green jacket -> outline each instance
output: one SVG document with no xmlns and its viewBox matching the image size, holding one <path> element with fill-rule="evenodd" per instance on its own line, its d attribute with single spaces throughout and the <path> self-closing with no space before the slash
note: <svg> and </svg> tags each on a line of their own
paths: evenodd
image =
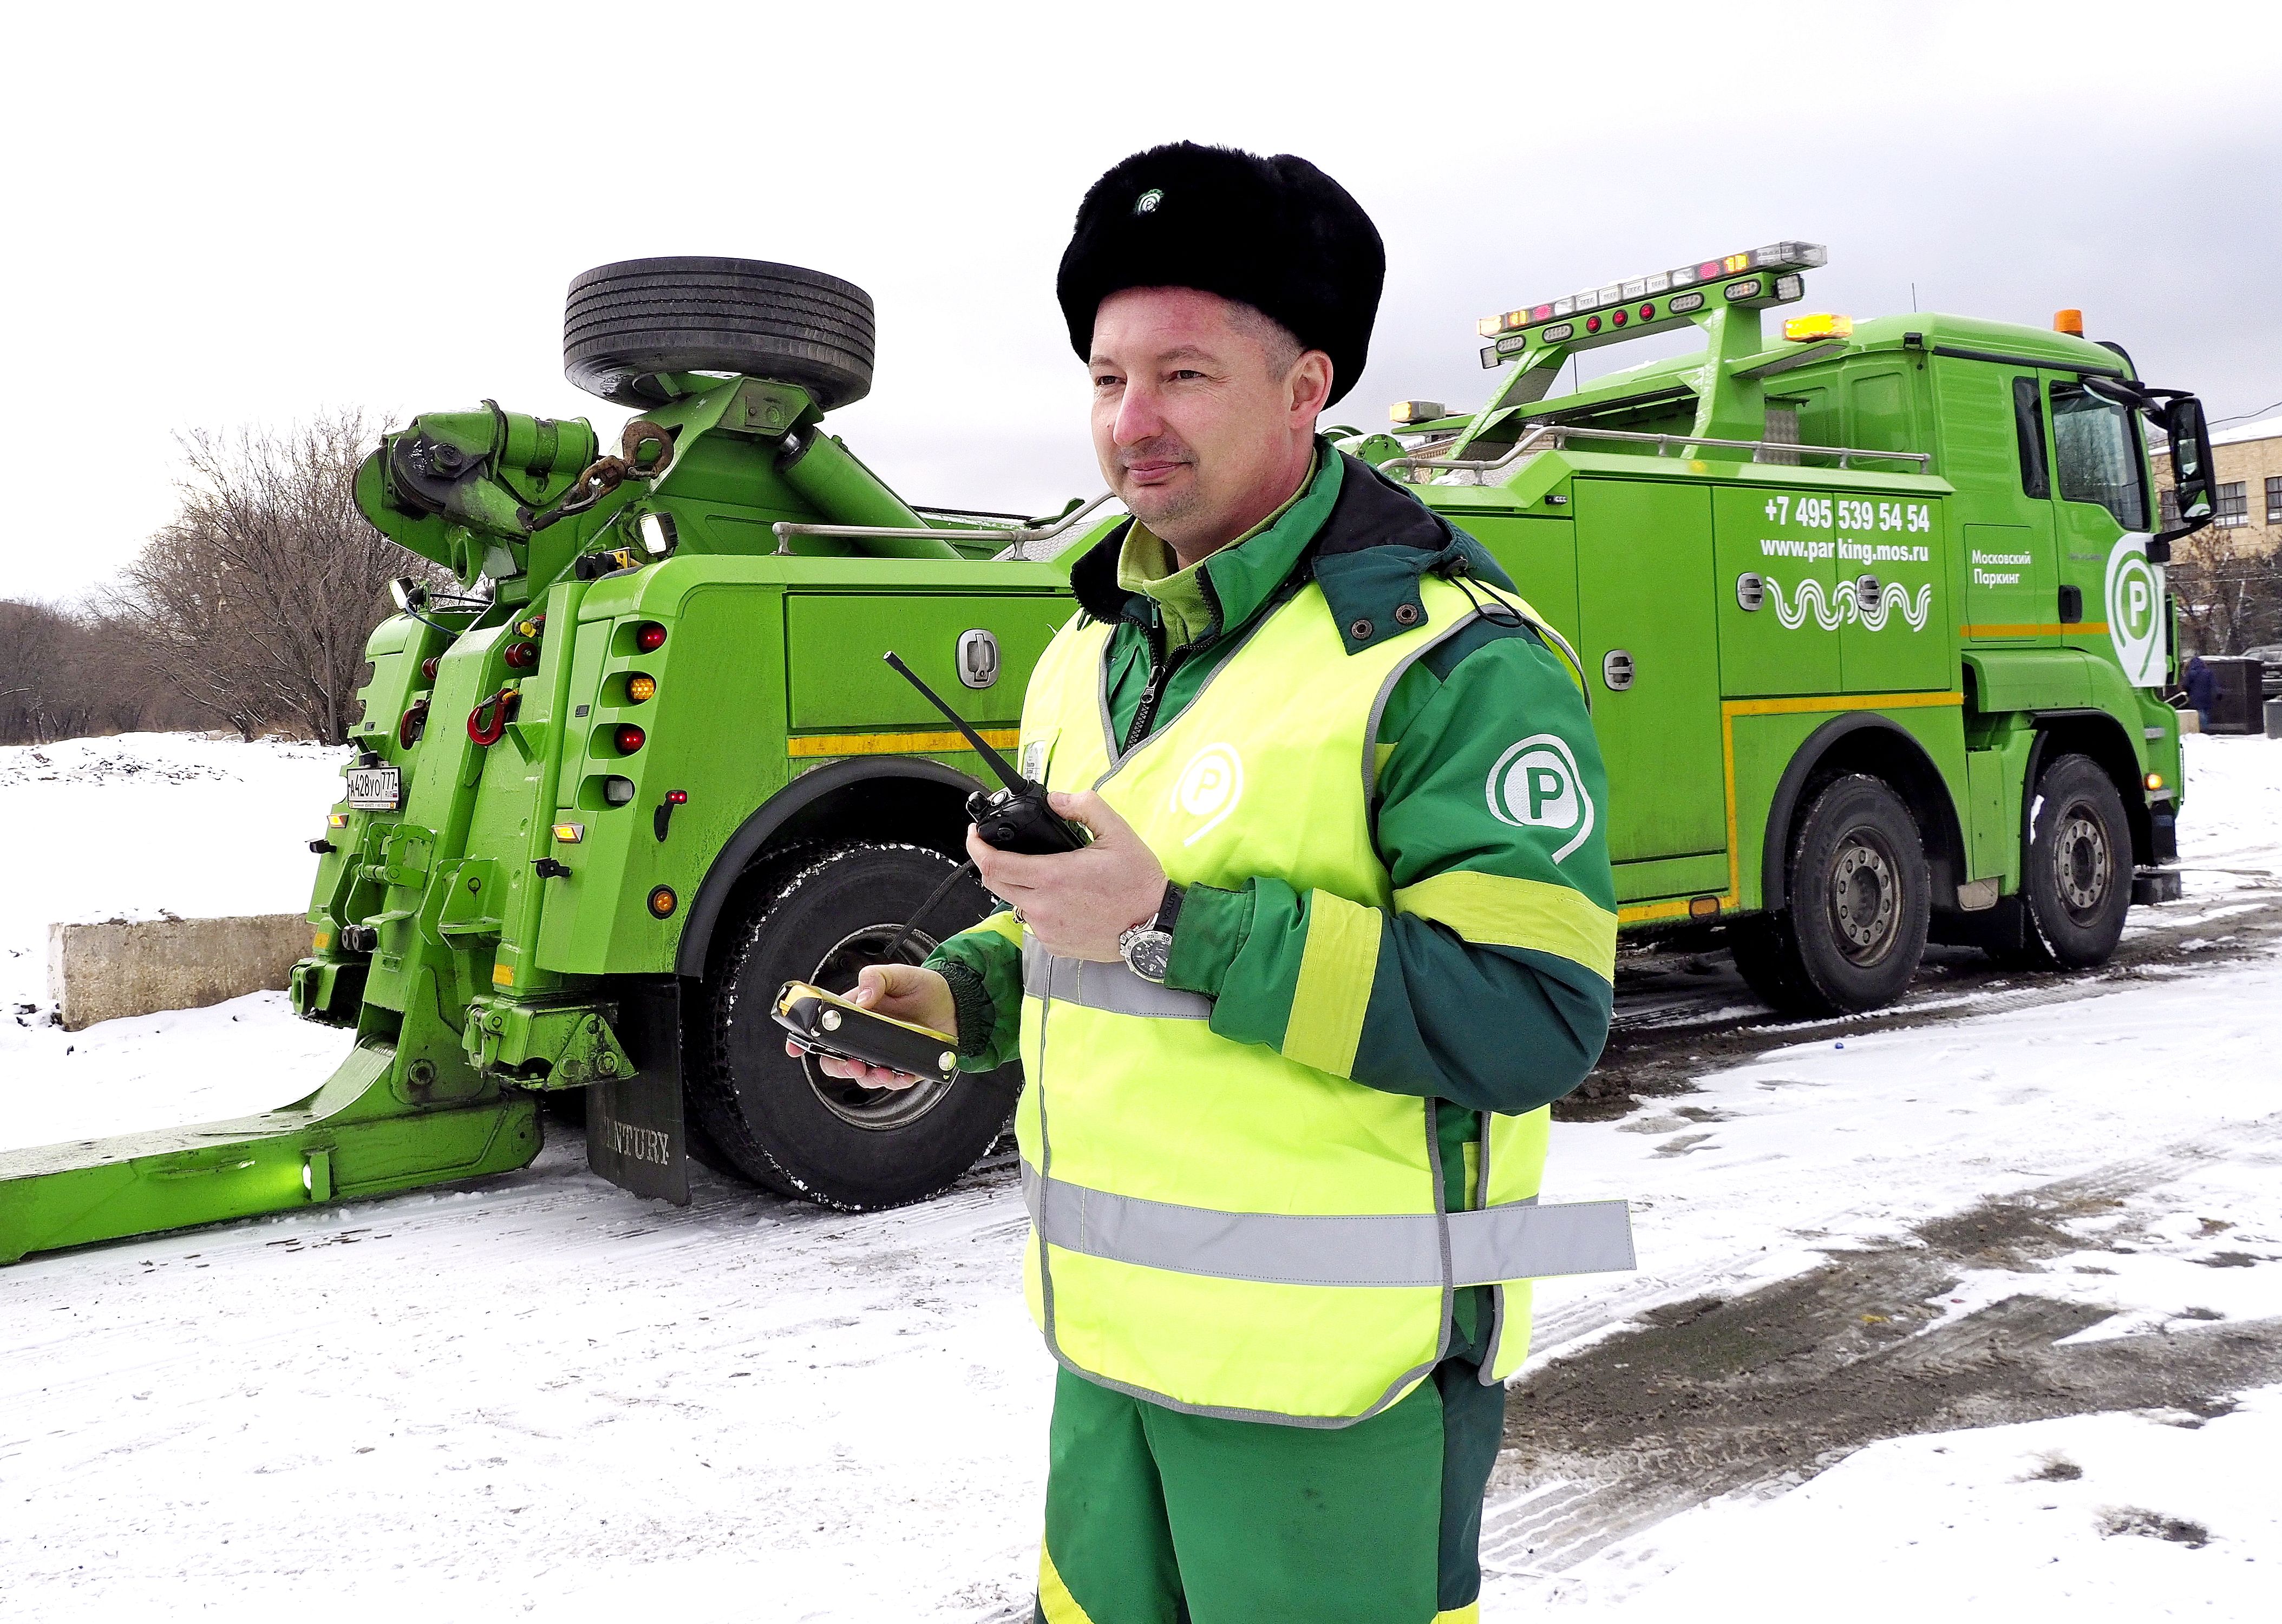
<svg viewBox="0 0 2282 1624">
<path fill-rule="evenodd" d="M 1500 762 L 1518 741 L 1550 733 L 1572 750 L 1591 806 L 1605 807 L 1605 774 L 1578 686 L 1562 659 L 1525 626 L 1479 619 L 1416 662 L 1397 683 L 1378 725 L 1377 848 L 1397 889 L 1456 869 L 1563 884 L 1605 911 L 1612 945 L 1616 907 L 1601 814 L 1586 832 L 1517 821 L 1498 808 Z M 1323 445 L 1310 486 L 1267 528 L 1205 560 L 1199 571 L 1213 612 L 1212 628 L 1169 655 L 1157 603 L 1117 583 L 1124 525 L 1080 559 L 1071 579 L 1082 610 L 1116 627 L 1108 655 L 1108 710 L 1122 740 L 1142 738 L 1179 713 L 1248 626 L 1312 574 L 1339 620 L 1350 653 L 1398 630 L 1424 571 L 1511 585 L 1485 550 L 1374 470 Z M 1477 1111 L 1520 1115 L 1566 1095 L 1584 1079 L 1604 1044 L 1612 1001 L 1611 967 L 1530 947 L 1464 940 L 1445 925 L 1389 913 L 1352 1073 L 1356 1083 L 1438 1101 L 1454 1208 L 1466 1206 L 1460 1146 Z M 1177 921 L 1168 984 L 1215 997 L 1214 1031 L 1239 1041 L 1278 1045 L 1291 1014 L 1310 899 L 1278 880 L 1256 878 L 1235 890 L 1191 886 Z M 950 980 L 959 1007 L 962 1065 L 983 1070 L 1005 1064 L 1016 1053 L 1021 993 L 1018 948 L 997 930 L 975 929 L 949 939 L 928 960 Z"/>
</svg>

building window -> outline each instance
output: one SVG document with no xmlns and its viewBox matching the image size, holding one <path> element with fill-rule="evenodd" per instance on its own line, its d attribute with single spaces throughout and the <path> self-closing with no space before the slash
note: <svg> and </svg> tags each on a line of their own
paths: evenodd
<svg viewBox="0 0 2282 1624">
<path fill-rule="evenodd" d="M 2174 487 L 2167 486 L 2160 491 L 2161 522 L 2166 530 L 2177 528 L 2179 522 L 2179 517 L 2177 491 Z"/>
<path fill-rule="evenodd" d="M 2214 522 L 2220 526 L 2239 526 L 2247 523 L 2247 481 L 2237 481 L 2219 485 L 2216 488 L 2216 504 Z"/>
<path fill-rule="evenodd" d="M 2270 477 L 2265 478 L 2266 510 L 2266 523 L 2270 525 L 2282 524 L 2282 477 Z"/>
</svg>

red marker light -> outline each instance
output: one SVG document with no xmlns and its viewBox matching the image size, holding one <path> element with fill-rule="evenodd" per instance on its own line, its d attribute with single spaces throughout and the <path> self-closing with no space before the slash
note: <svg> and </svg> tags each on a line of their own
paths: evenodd
<svg viewBox="0 0 2282 1624">
<path fill-rule="evenodd" d="M 1656 315 L 1656 307 L 1653 302 L 1642 304 L 1637 314 L 1642 321 L 1652 321 Z"/>
<path fill-rule="evenodd" d="M 1629 313 L 1621 307 L 1612 313 L 1611 319 L 1615 326 L 1621 327 L 1626 325 L 1629 319 Z"/>
<path fill-rule="evenodd" d="M 676 789 L 668 792 L 665 797 L 666 803 L 675 805 L 687 804 L 688 797 L 686 790 Z"/>
<path fill-rule="evenodd" d="M 638 752 L 646 742 L 646 734 L 642 727 L 631 724 L 621 724 L 613 731 L 613 742 L 621 755 L 629 755 Z"/>
<path fill-rule="evenodd" d="M 1596 333 L 1601 330 L 1603 323 L 1602 318 L 1595 315 L 1587 317 L 1585 323 L 1586 330 L 1589 333 Z"/>
<path fill-rule="evenodd" d="M 638 627 L 635 635 L 635 646 L 643 653 L 652 652 L 662 647 L 667 638 L 667 629 L 656 623 L 645 623 Z"/>
</svg>

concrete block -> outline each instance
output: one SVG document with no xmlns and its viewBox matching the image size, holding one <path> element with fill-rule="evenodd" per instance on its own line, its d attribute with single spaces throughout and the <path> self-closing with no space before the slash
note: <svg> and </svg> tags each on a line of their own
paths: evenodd
<svg viewBox="0 0 2282 1624">
<path fill-rule="evenodd" d="M 66 1030 L 76 1030 L 103 1021 L 206 1006 L 262 990 L 283 990 L 292 965 L 310 952 L 312 926 L 299 914 L 50 924 L 49 937 L 49 986 Z"/>
</svg>

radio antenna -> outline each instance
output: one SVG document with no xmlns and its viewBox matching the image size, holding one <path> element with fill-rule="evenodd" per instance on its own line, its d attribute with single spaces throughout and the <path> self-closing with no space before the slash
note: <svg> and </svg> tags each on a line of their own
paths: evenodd
<svg viewBox="0 0 2282 1624">
<path fill-rule="evenodd" d="M 885 661 L 923 695 L 959 731 L 1011 790 L 1032 787 L 1028 781 L 891 650 L 882 656 Z"/>
</svg>

